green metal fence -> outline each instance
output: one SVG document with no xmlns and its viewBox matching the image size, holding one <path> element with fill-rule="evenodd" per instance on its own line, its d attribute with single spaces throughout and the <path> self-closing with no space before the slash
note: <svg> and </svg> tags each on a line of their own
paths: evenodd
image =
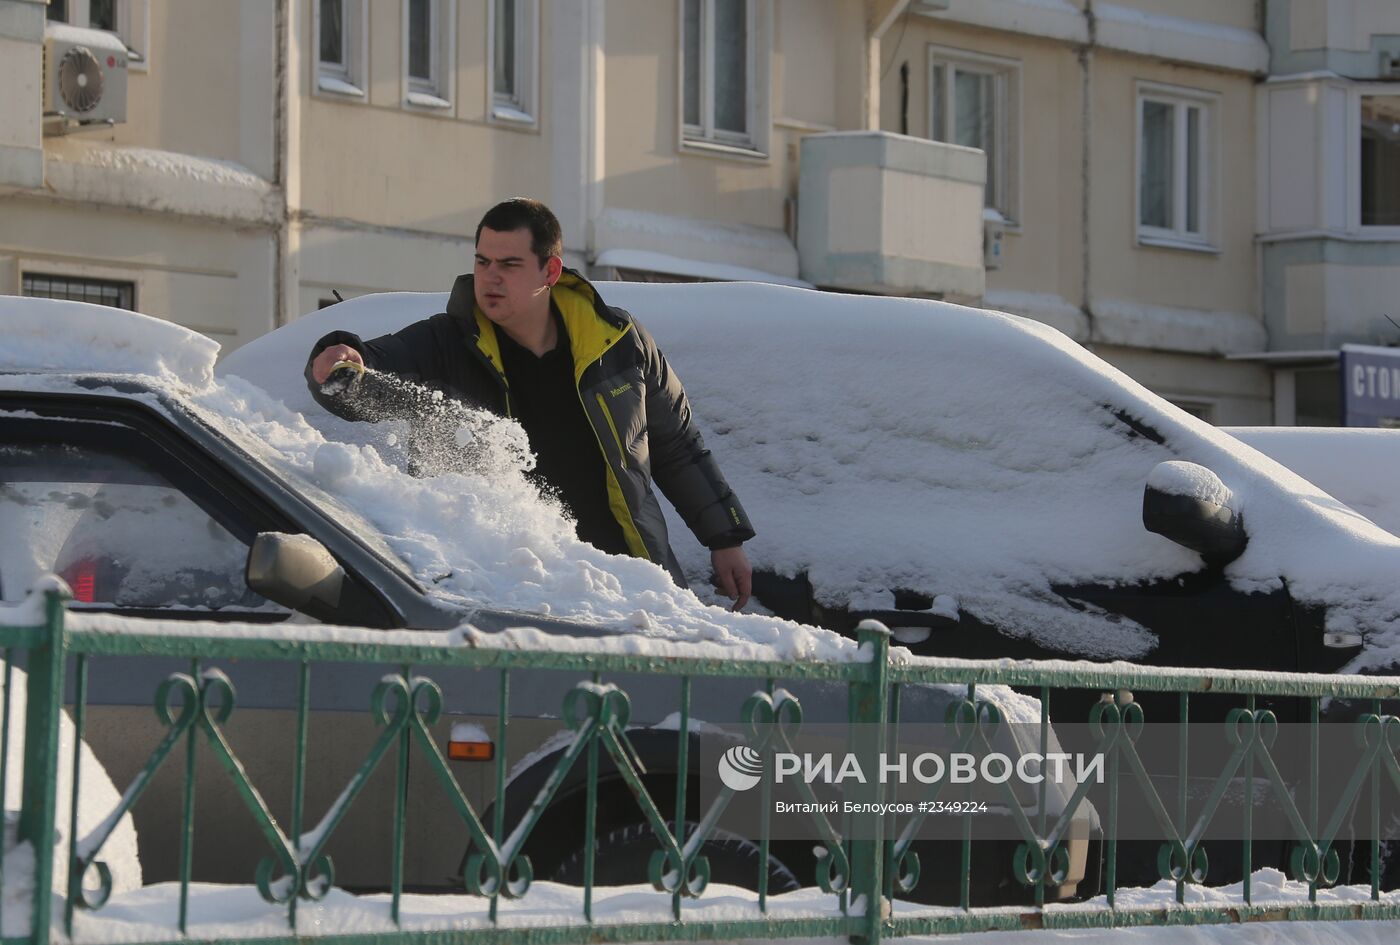
<svg viewBox="0 0 1400 945">
<path fill-rule="evenodd" d="M 258 827 L 269 853 L 251 880 L 264 901 L 285 910 L 286 932 L 260 941 L 293 943 L 312 933 L 297 924 L 298 904 L 320 900 L 334 885 L 334 872 L 325 848 L 373 771 L 384 764 L 396 772 L 393 849 L 387 909 L 398 925 L 403 901 L 408 758 L 426 765 L 471 839 L 462 882 L 482 921 L 469 932 L 404 928 L 395 933 L 323 936 L 334 941 L 443 941 L 447 935 L 538 944 L 847 936 L 873 945 L 883 937 L 981 930 L 1400 917 L 1400 902 L 1381 890 L 1381 819 L 1400 799 L 1400 719 L 1383 713 L 1381 700 L 1400 696 L 1396 681 L 1385 678 L 1153 669 L 1118 665 L 892 660 L 888 632 L 874 622 L 861 625 L 859 658 L 851 662 L 769 662 L 704 658 L 347 642 L 314 628 L 265 628 L 261 635 L 146 631 L 105 631 L 65 626 L 64 599 L 49 590 L 42 626 L 0 627 L 5 689 L 0 785 L 22 779 L 18 840 L 36 851 L 29 934 L 7 936 L 0 945 L 47 942 L 71 931 L 78 912 L 100 916 L 112 885 L 101 851 L 113 829 L 163 765 L 184 766 L 178 919 L 180 934 L 189 929 L 196 754 L 212 752 Z M 1030 812 L 1009 792 L 1006 800 L 1022 841 L 1006 870 L 1029 890 L 1026 906 L 989 908 L 971 902 L 975 818 L 962 817 L 960 902 L 938 909 L 904 901 L 922 872 L 913 843 L 925 815 L 851 814 L 852 820 L 812 819 L 821 844 L 815 875 L 802 878 L 826 897 L 808 909 L 778 908 L 760 866 L 750 910 L 715 920 L 699 909 L 711 873 L 702 849 L 735 792 L 724 787 L 693 828 L 686 825 L 692 686 L 717 677 L 757 680 L 741 714 L 750 724 L 750 747 L 769 760 L 802 721 L 802 705 L 782 684 L 818 680 L 846 687 L 850 721 L 875 726 L 854 750 L 872 760 L 898 739 L 901 695 L 911 685 L 952 683 L 966 688 L 946 720 L 972 748 L 1002 721 L 995 703 L 978 696 L 979 685 L 1025 686 L 1040 694 L 1042 755 L 1054 688 L 1103 692 L 1089 719 L 1108 764 L 1107 802 L 1102 819 L 1103 896 L 1085 904 L 1046 904 L 1046 893 L 1065 879 L 1067 832 L 1089 789 L 1081 784 L 1067 809 L 1051 818 L 1041 782 L 1039 802 Z M 497 798 L 505 794 L 512 671 L 545 669 L 584 676 L 563 693 L 559 716 L 572 734 L 556 766 L 521 821 L 508 831 L 499 802 L 488 824 L 470 802 L 429 730 L 442 713 L 442 693 L 429 674 L 450 665 L 499 673 L 498 742 L 494 774 Z M 168 676 L 153 697 L 166 733 L 103 827 L 78 837 L 77 802 L 66 830 L 55 830 L 61 718 L 67 703 L 75 725 L 73 797 L 83 789 L 78 750 L 86 725 L 89 660 L 138 655 L 188 658 L 189 671 Z M 1209 881 L 1202 837 L 1227 785 L 1241 778 L 1271 784 L 1294 829 L 1293 877 L 1307 886 L 1306 900 L 1257 902 L 1251 883 L 1250 803 L 1243 804 L 1243 882 L 1238 903 L 1187 904 L 1187 889 Z M 233 680 L 210 663 L 225 660 L 282 660 L 299 667 L 291 818 L 284 830 L 235 754 L 223 729 L 237 703 Z M 338 799 L 310 829 L 304 806 L 310 685 L 315 664 L 340 662 L 393 666 L 368 696 L 381 733 Z M 1206 805 L 1191 812 L 1184 798 L 1160 798 L 1135 749 L 1144 711 L 1124 690 L 1178 693 L 1179 721 L 1187 721 L 1195 693 L 1238 697 L 1226 723 L 1233 751 Z M 648 879 L 669 913 L 665 921 L 625 922 L 596 915 L 593 854 L 599 765 L 606 752 L 657 841 Z M 529 928 L 501 921 L 500 903 L 530 897 L 534 878 L 523 846 L 574 765 L 587 768 L 584 881 L 578 914 L 562 923 Z M 609 680 L 625 673 L 673 678 L 678 712 L 676 797 L 652 797 L 628 735 L 630 699 Z M 1119 797 L 1140 791 L 1160 827 L 1160 875 L 1175 884 L 1175 902 L 1126 907 L 1117 886 Z M 1331 697 L 1366 700 L 1371 709 L 1348 727 L 1363 753 L 1335 810 L 1318 809 L 1319 700 Z M 1314 746 L 1303 807 L 1270 753 L 1272 714 L 1255 700 L 1264 695 L 1307 699 Z M 1338 878 L 1345 816 L 1359 809 L 1370 817 L 1370 887 L 1363 901 L 1331 901 L 1318 894 Z M 12 666 L 22 652 L 29 666 L 22 772 L 8 771 Z M 67 896 L 52 893 L 55 848 L 68 845 Z M 766 817 L 756 841 L 765 867 L 770 841 Z M 856 799 L 879 803 L 884 788 L 873 782 Z M 953 795 L 946 781 L 929 786 L 927 800 Z M 70 661 L 75 688 L 65 693 Z M 10 902 L 2 876 L 0 902 Z"/>
</svg>

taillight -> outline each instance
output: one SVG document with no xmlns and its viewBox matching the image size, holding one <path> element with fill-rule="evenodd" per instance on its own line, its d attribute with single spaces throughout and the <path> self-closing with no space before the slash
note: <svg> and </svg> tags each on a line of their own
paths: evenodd
<svg viewBox="0 0 1400 945">
<path fill-rule="evenodd" d="M 92 558 L 85 558 L 76 562 L 65 570 L 64 576 L 72 591 L 74 600 L 86 603 L 92 603 L 96 601 L 97 565 Z"/>
</svg>

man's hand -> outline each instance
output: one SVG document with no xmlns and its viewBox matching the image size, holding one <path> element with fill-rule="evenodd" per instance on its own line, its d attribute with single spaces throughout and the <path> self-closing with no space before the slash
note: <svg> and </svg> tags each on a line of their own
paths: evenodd
<svg viewBox="0 0 1400 945">
<path fill-rule="evenodd" d="M 328 347 L 318 354 L 312 364 L 312 377 L 317 384 L 324 384 L 335 365 L 343 361 L 350 361 L 364 366 L 364 361 L 359 351 L 352 347 L 342 344 Z"/>
<path fill-rule="evenodd" d="M 752 588 L 752 568 L 741 546 L 712 550 L 711 555 L 715 583 L 721 593 L 732 599 L 737 598 L 732 610 L 737 611 L 743 608 L 749 599 Z"/>
</svg>

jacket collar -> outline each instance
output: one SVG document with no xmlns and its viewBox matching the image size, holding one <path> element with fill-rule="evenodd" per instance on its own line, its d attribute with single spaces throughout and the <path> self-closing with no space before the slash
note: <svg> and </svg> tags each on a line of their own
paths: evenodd
<svg viewBox="0 0 1400 945">
<path fill-rule="evenodd" d="M 563 319 L 571 347 L 576 382 L 589 365 L 596 361 L 631 328 L 631 321 L 627 313 L 607 306 L 591 283 L 575 270 L 566 268 L 550 294 Z M 482 355 L 488 359 L 500 376 L 504 377 L 504 368 L 495 327 L 475 303 L 473 274 L 462 274 L 455 280 L 446 309 L 447 313 L 459 319 Z"/>
</svg>

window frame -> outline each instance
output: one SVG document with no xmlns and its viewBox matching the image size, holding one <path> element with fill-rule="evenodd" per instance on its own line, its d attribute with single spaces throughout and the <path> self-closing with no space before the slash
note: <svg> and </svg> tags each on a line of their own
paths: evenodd
<svg viewBox="0 0 1400 945">
<path fill-rule="evenodd" d="M 312 0 L 312 26 L 310 38 L 313 64 L 313 92 L 318 96 L 343 101 L 368 101 L 366 76 L 368 59 L 367 0 L 335 0 L 341 4 L 343 25 L 342 46 L 345 62 L 339 64 L 321 60 L 321 36 L 322 0 Z"/>
<path fill-rule="evenodd" d="M 402 98 L 406 106 L 429 111 L 444 111 L 452 109 L 454 100 L 453 86 L 455 51 L 455 4 L 447 0 L 425 0 L 429 5 L 429 34 L 430 76 L 426 79 L 410 75 L 410 49 L 411 43 L 410 10 L 411 0 L 402 0 Z"/>
<path fill-rule="evenodd" d="M 746 85 L 745 132 L 741 134 L 714 128 L 714 0 L 701 0 L 700 85 L 700 125 L 690 125 L 685 120 L 686 71 L 685 52 L 685 0 L 677 0 L 676 63 L 677 67 L 676 121 L 678 132 L 678 149 L 683 152 L 766 160 L 770 157 L 771 121 L 771 0 L 744 0 L 746 21 Z"/>
<path fill-rule="evenodd" d="M 989 188 L 989 200 L 984 198 L 984 209 L 996 210 L 1003 218 L 1007 229 L 1017 232 L 1021 220 L 1020 183 L 1022 178 L 1021 115 L 1023 65 L 1021 60 L 936 44 L 928 44 L 926 86 L 928 102 L 925 115 L 927 136 L 930 140 L 943 140 L 935 137 L 935 106 L 934 83 L 935 71 L 940 67 L 952 70 L 945 74 L 944 113 L 955 121 L 954 106 L 956 98 L 955 75 L 958 70 L 993 77 L 993 98 L 995 110 L 993 133 L 998 144 L 993 179 L 994 188 Z"/>
<path fill-rule="evenodd" d="M 515 91 L 509 94 L 500 92 L 495 88 L 496 0 L 487 0 L 486 60 L 487 90 L 486 112 L 489 122 L 531 131 L 539 127 L 539 41 L 540 25 L 538 0 L 515 0 Z"/>
<path fill-rule="evenodd" d="M 1348 89 L 1348 124 L 1347 157 L 1348 177 L 1346 218 L 1348 231 L 1366 240 L 1400 241 L 1400 225 L 1386 225 L 1366 224 L 1362 223 L 1361 204 L 1362 155 L 1361 150 L 1361 107 L 1365 98 L 1377 97 L 1400 98 L 1400 88 L 1393 84 L 1375 83 L 1363 83 Z"/>
<path fill-rule="evenodd" d="M 110 31 L 121 40 L 128 53 L 128 71 L 145 72 L 149 70 L 150 37 L 149 0 L 114 0 L 114 30 Z M 91 0 L 68 0 L 65 21 L 71 25 L 97 29 L 91 25 Z"/>
<path fill-rule="evenodd" d="M 1220 93 L 1139 80 L 1135 90 L 1135 130 L 1133 192 L 1134 231 L 1138 245 L 1219 253 L 1215 238 L 1218 227 L 1219 188 L 1218 181 L 1220 136 L 1217 132 Z M 1173 146 L 1172 193 L 1172 227 L 1161 227 L 1143 223 L 1142 191 L 1145 151 L 1143 138 L 1145 105 L 1150 102 L 1172 107 Z M 1189 190 L 1186 128 L 1191 107 L 1199 110 L 1199 122 L 1197 166 L 1199 177 L 1196 188 L 1198 232 L 1186 230 Z"/>
</svg>

